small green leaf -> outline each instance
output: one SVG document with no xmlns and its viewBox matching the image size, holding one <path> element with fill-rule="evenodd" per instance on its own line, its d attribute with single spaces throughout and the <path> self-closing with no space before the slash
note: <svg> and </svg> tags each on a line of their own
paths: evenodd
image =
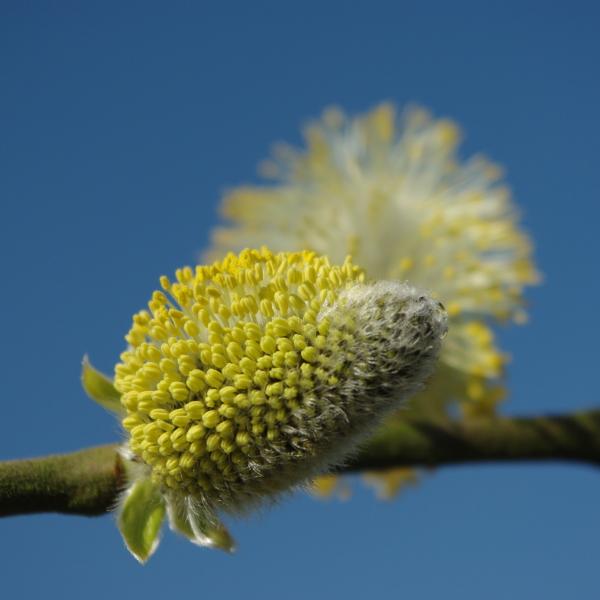
<svg viewBox="0 0 600 600">
<path fill-rule="evenodd" d="M 122 408 L 120 400 L 121 396 L 114 386 L 111 379 L 94 368 L 90 363 L 86 354 L 83 359 L 81 376 L 82 386 L 89 397 L 110 411 L 118 413 L 122 412 Z"/>
<path fill-rule="evenodd" d="M 182 535 L 192 541 L 194 541 L 195 536 L 188 519 L 186 510 L 183 502 L 176 502 L 170 498 L 167 502 L 167 511 L 169 526 L 173 531 Z"/>
<path fill-rule="evenodd" d="M 165 504 L 159 489 L 148 477 L 135 482 L 126 493 L 118 520 L 118 526 L 126 545 L 129 550 L 139 562 L 145 563 L 157 548 L 159 541 L 159 536 L 165 513 Z"/>
<path fill-rule="evenodd" d="M 202 546 L 216 548 L 229 552 L 235 552 L 235 542 L 226 528 L 215 515 L 197 506 L 193 506 L 190 502 L 181 502 L 169 501 L 167 507 L 169 522 L 171 529 L 187 538 L 193 543 Z"/>
</svg>

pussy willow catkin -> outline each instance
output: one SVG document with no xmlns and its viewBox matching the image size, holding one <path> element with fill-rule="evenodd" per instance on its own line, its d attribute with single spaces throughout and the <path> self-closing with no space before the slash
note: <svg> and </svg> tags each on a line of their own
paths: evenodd
<svg viewBox="0 0 600 600">
<path fill-rule="evenodd" d="M 327 258 L 310 252 L 273 252 L 263 249 L 243 251 L 211 265 L 177 270 L 176 281 L 161 277 L 162 291 L 154 291 L 148 309 L 135 314 L 127 339 L 129 345 L 116 368 L 115 385 L 122 395 L 129 449 L 167 494 L 192 498 L 208 508 L 240 511 L 300 483 L 336 464 L 390 411 L 421 386 L 432 368 L 446 329 L 446 312 L 437 301 L 405 284 L 388 282 L 368 283 L 362 270 L 347 259 L 342 265 L 331 265 Z"/>
</svg>

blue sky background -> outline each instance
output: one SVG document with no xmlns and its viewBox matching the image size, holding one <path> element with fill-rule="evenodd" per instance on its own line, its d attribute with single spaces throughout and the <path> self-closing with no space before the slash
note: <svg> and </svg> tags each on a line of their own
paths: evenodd
<svg viewBox="0 0 600 600">
<path fill-rule="evenodd" d="M 460 122 L 466 133 L 463 156 L 482 151 L 506 167 L 507 177 L 534 240 L 545 283 L 530 293 L 531 323 L 499 333 L 503 344 L 513 357 L 509 375 L 511 394 L 504 411 L 512 413 L 571 410 L 597 405 L 599 208 L 600 106 L 598 8 L 591 2 L 169 2 L 34 2 L 0 1 L 0 261 L 2 277 L 0 367 L 3 399 L 0 459 L 72 450 L 117 439 L 118 427 L 109 415 L 86 399 L 79 385 L 80 360 L 86 351 L 104 371 L 112 371 L 133 312 L 144 305 L 160 274 L 195 260 L 217 219 L 216 204 L 226 188 L 255 179 L 255 167 L 276 140 L 299 142 L 299 125 L 333 102 L 355 113 L 388 98 L 400 105 L 413 101 Z M 144 569 L 126 554 L 111 517 L 93 519 L 48 515 L 0 520 L 0 574 L 4 596 L 19 599 L 59 594 L 63 598 L 171 597 L 280 599 L 389 597 L 474 599 L 598 597 L 600 472 L 577 466 L 490 466 L 445 468 L 389 504 L 360 488 L 350 502 L 318 502 L 301 494 L 260 515 L 231 525 L 240 547 L 233 557 L 197 548 L 167 533 L 157 554 Z"/>
</svg>

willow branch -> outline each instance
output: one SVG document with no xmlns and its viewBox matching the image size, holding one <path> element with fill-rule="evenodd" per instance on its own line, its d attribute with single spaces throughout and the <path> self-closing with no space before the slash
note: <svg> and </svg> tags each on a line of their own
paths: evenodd
<svg viewBox="0 0 600 600">
<path fill-rule="evenodd" d="M 345 467 L 344 471 L 378 470 L 404 466 L 437 467 L 465 463 L 531 461 L 564 461 L 586 463 L 600 466 L 600 409 L 565 415 L 512 418 L 494 418 L 477 420 L 436 422 L 418 421 L 399 422 L 388 426 L 369 441 L 356 458 Z"/>
<path fill-rule="evenodd" d="M 483 420 L 434 422 L 418 421 L 407 421 L 389 425 L 368 442 L 363 448 L 340 472 L 370 471 L 402 466 L 423 467 L 438 467 L 455 464 L 500 461 L 569 461 L 600 466 L 600 410 L 548 417 L 514 418 L 496 418 Z M 6 516 L 40 512 L 56 512 L 94 516 L 111 511 L 124 482 L 123 472 L 116 444 L 82 450 L 69 454 L 14 461 L 0 462 L 0 516 Z"/>
<path fill-rule="evenodd" d="M 55 512 L 93 516 L 100 515 L 108 511 L 113 507 L 123 480 L 122 464 L 115 444 L 86 449 L 69 454 L 48 456 L 31 459 L 0 462 L 0 516 L 6 516 L 42 512 Z"/>
</svg>

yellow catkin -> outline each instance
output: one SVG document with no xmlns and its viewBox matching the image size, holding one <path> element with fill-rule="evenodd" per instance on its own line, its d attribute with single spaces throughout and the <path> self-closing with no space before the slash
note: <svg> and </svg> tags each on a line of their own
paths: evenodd
<svg viewBox="0 0 600 600">
<path fill-rule="evenodd" d="M 258 459 L 265 444 L 275 444 L 284 438 L 301 396 L 311 403 L 310 388 L 323 379 L 331 378 L 337 367 L 322 369 L 328 359 L 321 350 L 327 346 L 329 327 L 326 319 L 315 326 L 317 314 L 332 303 L 342 291 L 363 281 L 363 271 L 348 261 L 342 266 L 331 266 L 327 258 L 308 252 L 272 254 L 268 249 L 243 251 L 207 266 L 178 270 L 175 282 L 165 276 L 159 278 L 162 291 L 153 293 L 148 310 L 136 314 L 126 339 L 131 346 L 115 369 L 115 385 L 122 394 L 122 403 L 127 413 L 122 424 L 131 434 L 130 449 L 152 468 L 153 479 L 165 487 L 193 494 L 219 493 L 224 485 L 234 485 L 243 478 Z M 344 346 L 334 342 L 339 354 L 338 363 L 340 370 L 346 361 Z"/>
</svg>

